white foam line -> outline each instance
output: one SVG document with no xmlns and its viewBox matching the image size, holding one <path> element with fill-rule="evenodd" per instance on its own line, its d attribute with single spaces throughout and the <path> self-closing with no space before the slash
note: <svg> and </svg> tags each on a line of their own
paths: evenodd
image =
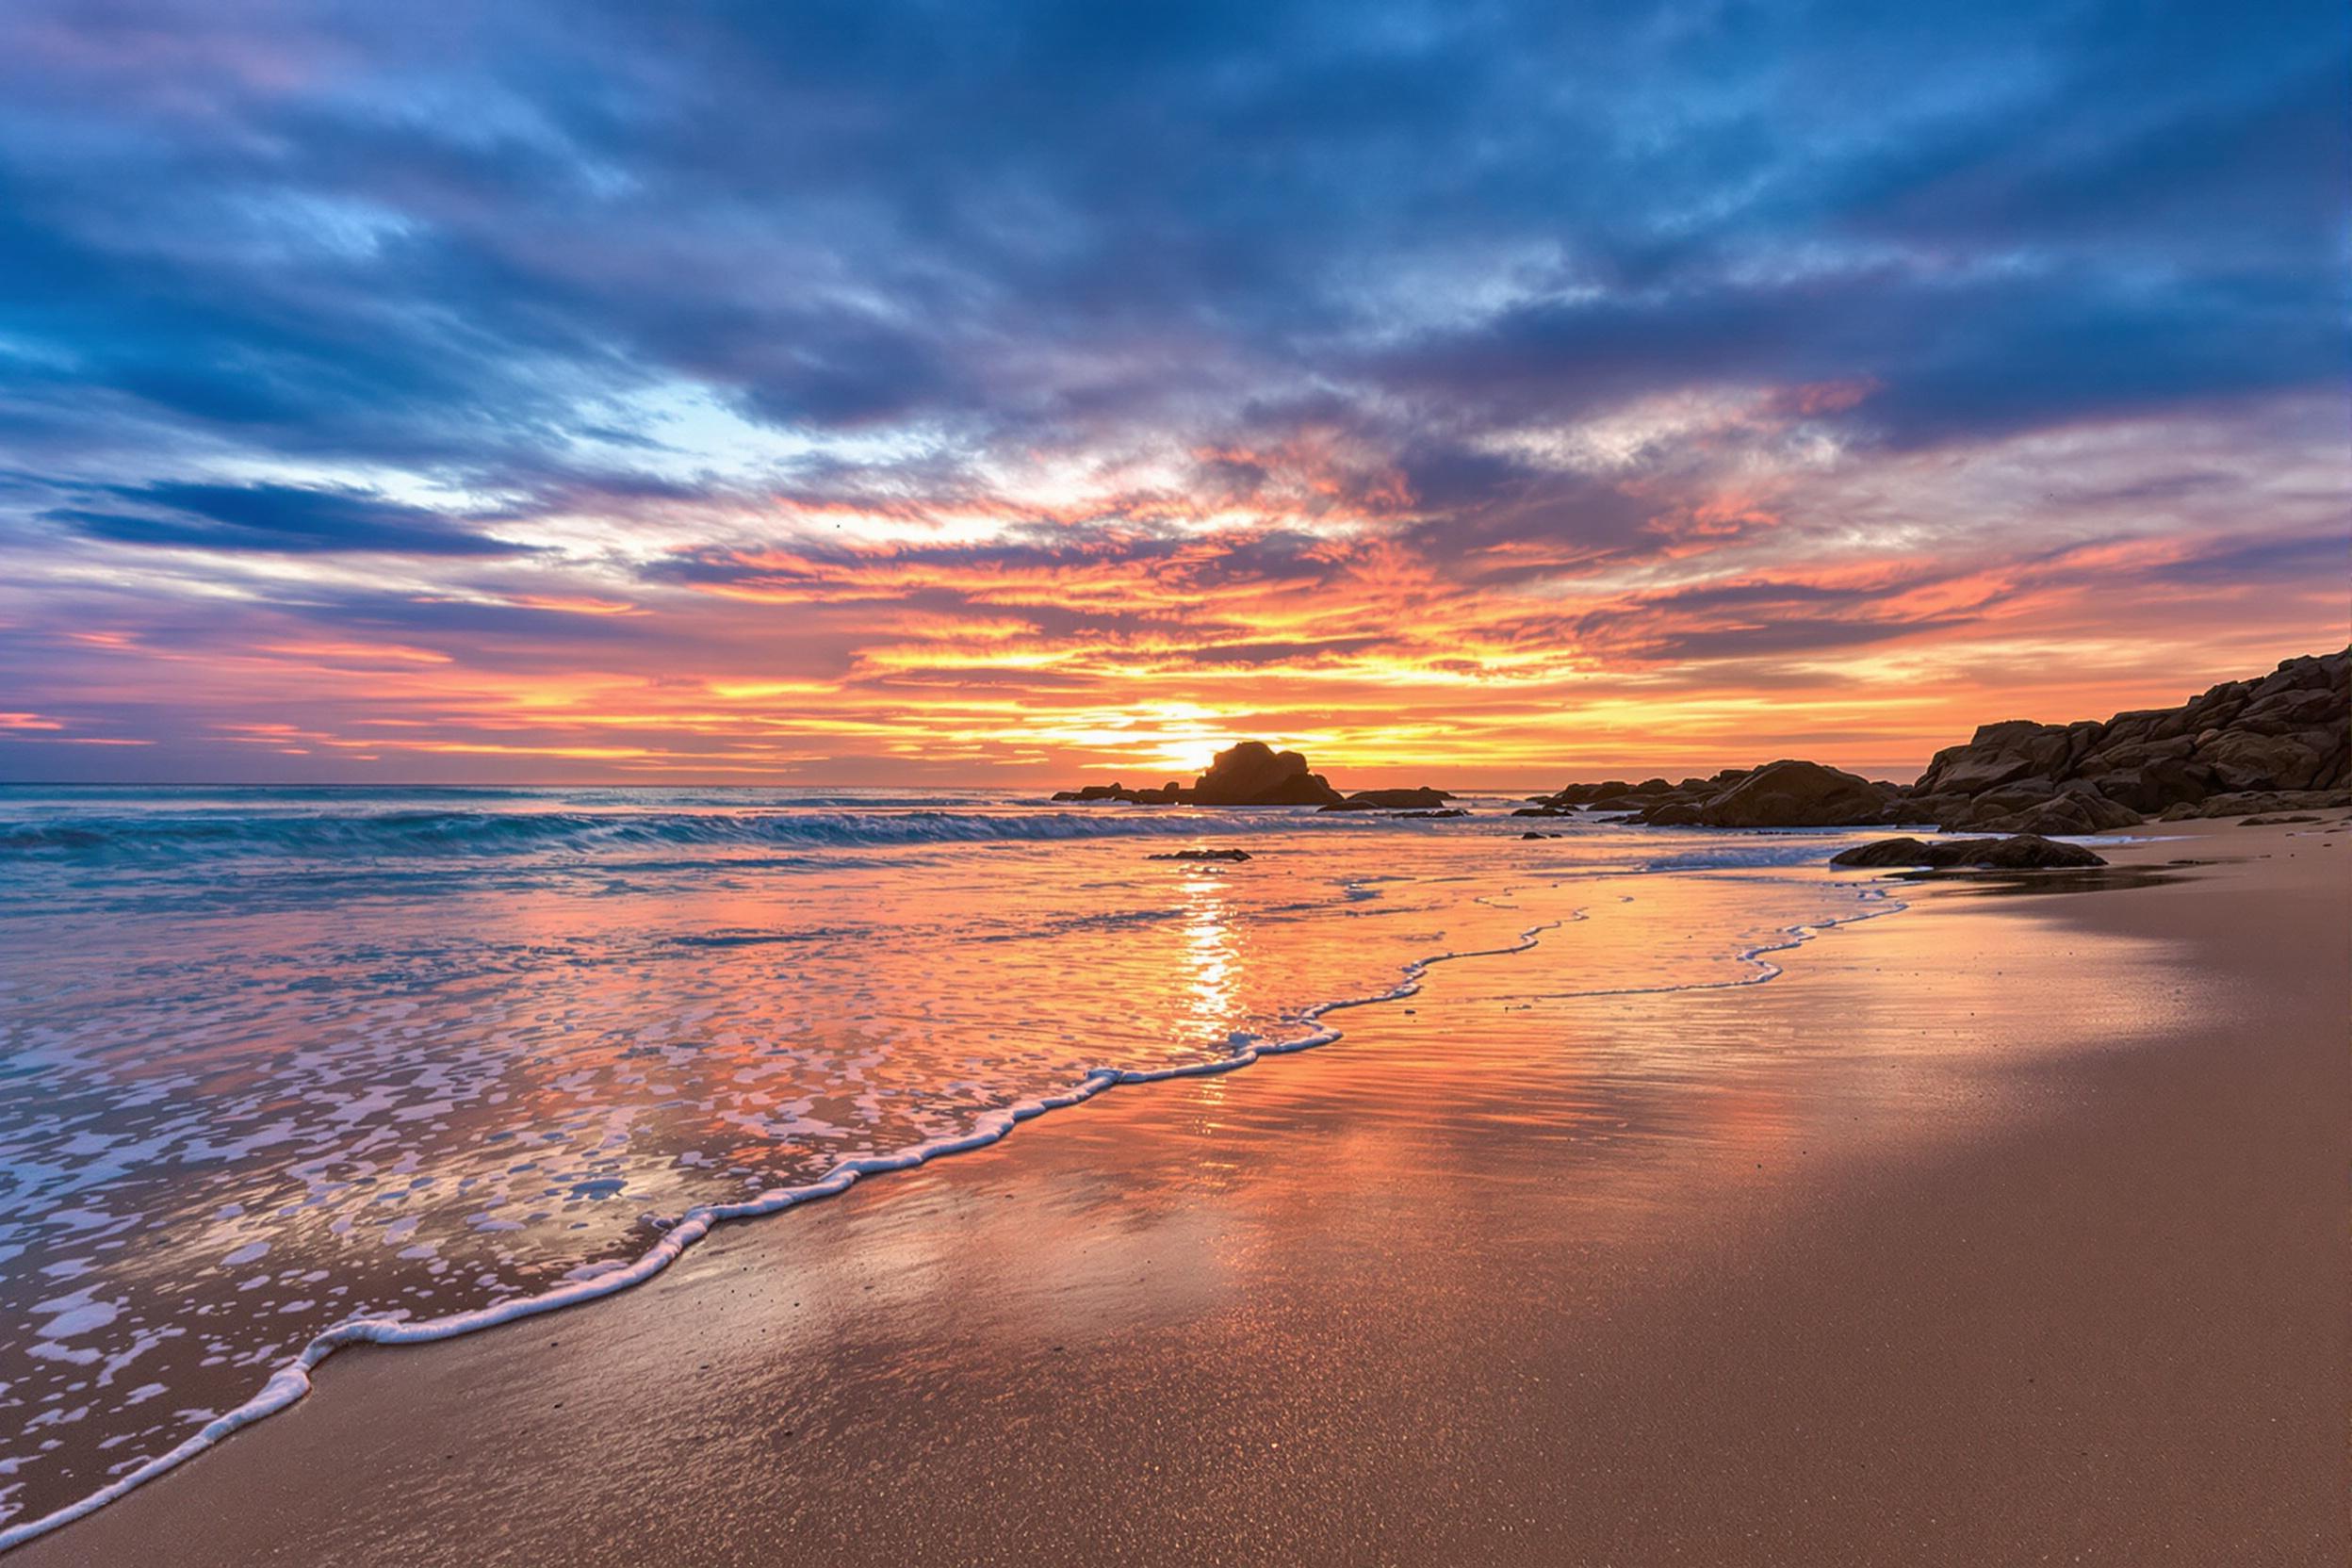
<svg viewBox="0 0 2352 1568">
<path fill-rule="evenodd" d="M 1783 974 L 1785 970 L 1763 956 L 1794 949 L 1828 930 L 1906 910 L 1910 906 L 1878 889 L 1863 889 L 1857 896 L 1884 905 L 1856 914 L 1784 927 L 1781 939 L 1743 950 L 1735 956 L 1736 961 L 1756 965 L 1755 972 L 1733 979 L 1645 987 L 1544 993 L 1540 993 L 1544 1000 L 1659 994 L 1748 987 L 1765 983 Z"/>
<path fill-rule="evenodd" d="M 358 1344 L 402 1346 L 440 1341 L 599 1299 L 646 1282 L 661 1273 L 721 1222 L 768 1216 L 843 1192 L 863 1177 L 914 1168 L 934 1159 L 995 1144 L 1023 1121 L 1085 1102 L 1116 1086 L 1216 1075 L 1239 1070 L 1268 1055 L 1292 1054 L 1325 1045 L 1343 1037 L 1340 1030 L 1326 1023 L 1290 1040 L 1251 1042 L 1225 1056 L 1188 1065 L 1152 1070 L 1096 1069 L 1070 1089 L 989 1112 L 970 1132 L 931 1140 L 895 1152 L 843 1159 L 818 1180 L 732 1203 L 697 1206 L 671 1225 L 658 1244 L 627 1266 L 535 1295 L 422 1321 L 371 1316 L 331 1327 L 276 1370 L 258 1393 L 167 1451 L 77 1501 L 35 1519 L 0 1529 L 2 1553 L 95 1511 L 200 1455 L 237 1432 L 293 1406 L 312 1390 L 312 1372 L 338 1348 Z M 1385 992 L 1316 1004 L 1298 1015 L 1310 1024 L 1341 1010 L 1396 1001 L 1418 994 L 1422 975 L 1438 963 L 1471 957 L 1509 956 L 1533 948 L 1540 934 L 1564 923 L 1551 920 L 1527 928 L 1509 946 L 1435 955 L 1405 964 L 1399 983 Z M 1582 921 L 1585 912 L 1577 908 L 1562 919 Z"/>
</svg>

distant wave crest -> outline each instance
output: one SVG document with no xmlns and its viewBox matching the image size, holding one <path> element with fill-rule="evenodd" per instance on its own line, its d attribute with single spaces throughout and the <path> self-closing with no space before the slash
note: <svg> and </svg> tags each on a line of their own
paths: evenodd
<svg viewBox="0 0 2352 1568">
<path fill-rule="evenodd" d="M 0 823 L 0 858 L 354 857 L 386 858 L 579 852 L 660 847 L 886 845 L 1242 833 L 1266 828 L 1273 814 L 1173 815 L 1111 808 L 1089 810 L 979 811 L 938 809 L 607 813 L 419 809 L 351 814 L 170 813 Z M 1298 814 L 1279 813 L 1282 826 L 1300 825 Z"/>
</svg>

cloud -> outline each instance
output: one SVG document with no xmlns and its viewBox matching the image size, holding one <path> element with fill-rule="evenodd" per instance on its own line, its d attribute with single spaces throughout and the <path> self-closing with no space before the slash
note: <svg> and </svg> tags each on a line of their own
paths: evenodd
<svg viewBox="0 0 2352 1568">
<path fill-rule="evenodd" d="M 2009 643 L 2037 628 L 2106 672 L 2161 612 L 2213 661 L 2341 622 L 2306 582 L 2342 531 L 2344 80 L 2352 16 L 2314 0 L 2261 7 L 1451 5 L 1279 0 L 1142 9 L 1004 1 L 671 8 L 526 1 L 418 20 L 355 2 L 30 4 L 0 17 L 0 529 L 16 568 L 0 596 L 12 706 L 176 736 L 157 763 L 204 768 L 211 732 L 123 706 L 136 670 L 229 713 L 274 683 L 316 691 L 306 729 L 343 741 L 369 714 L 446 731 L 565 712 L 584 767 L 612 729 L 576 710 L 593 694 L 642 718 L 632 768 L 703 725 L 712 687 L 776 689 L 742 723 L 795 736 L 738 763 L 802 767 L 826 732 L 853 773 L 883 746 L 1035 757 L 1133 701 L 1345 732 L 1382 691 L 1440 694 L 1388 717 L 1496 746 L 1510 724 L 1557 737 L 1592 679 L 1657 700 L 1704 685 L 1803 693 L 1964 668 L 2019 670 Z M 1041 743 L 939 694 L 960 688 L 1070 719 Z M 353 631 L 437 659 L 355 674 L 318 654 Z M 1876 711 L 1869 734 L 1919 734 Z"/>
<path fill-rule="evenodd" d="M 450 556 L 512 555 L 525 547 L 467 531 L 445 514 L 357 491 L 278 485 L 159 482 L 113 490 L 121 500 L 154 508 L 160 514 L 56 507 L 41 515 L 91 537 L 134 546 L 299 555 L 352 552 Z"/>
</svg>

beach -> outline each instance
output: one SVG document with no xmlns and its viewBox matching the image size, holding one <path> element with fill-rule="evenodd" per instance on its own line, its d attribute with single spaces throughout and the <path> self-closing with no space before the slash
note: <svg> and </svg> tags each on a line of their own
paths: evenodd
<svg viewBox="0 0 2352 1568">
<path fill-rule="evenodd" d="M 106 1562 L 2319 1562 L 2344 1555 L 2345 1249 L 2341 1221 L 2352 900 L 2341 830 L 2195 823 L 2105 852 L 2131 874 L 2018 893 L 2031 877 L 1897 883 L 1905 911 L 1837 928 L 1785 955 L 1771 983 L 1612 996 L 1543 996 L 1537 950 L 1440 966 L 1417 997 L 1348 1014 L 1343 1041 L 1232 1074 L 1117 1088 L 1003 1140 L 771 1219 L 725 1227 L 652 1282 L 595 1304 L 433 1346 L 337 1355 L 306 1401 L 20 1553 L 25 1564 Z"/>
</svg>

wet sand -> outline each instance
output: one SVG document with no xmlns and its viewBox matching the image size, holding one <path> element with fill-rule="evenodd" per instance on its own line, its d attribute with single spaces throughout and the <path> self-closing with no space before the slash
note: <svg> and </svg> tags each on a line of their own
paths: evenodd
<svg viewBox="0 0 2352 1568">
<path fill-rule="evenodd" d="M 1343 1043 L 1233 1076 L 1116 1091 L 981 1151 L 717 1236 L 653 1284 L 604 1303 L 437 1347 L 337 1356 L 309 1401 L 15 1558 L 25 1564 L 637 1562 L 2313 1563 L 2346 1556 L 2347 1104 L 2352 1102 L 2352 832 L 2192 825 L 2192 836 L 2117 854 L 2141 866 L 2199 858 L 2170 882 L 2004 897 L 1974 877 L 1909 888 L 1910 912 L 1837 930 L 1789 955 L 1771 985 L 1661 995 L 1544 1000 L 1528 957 L 1450 965 L 1414 1003 L 1351 1014 Z M 1576 927 L 1545 937 L 1564 962 Z"/>
</svg>

